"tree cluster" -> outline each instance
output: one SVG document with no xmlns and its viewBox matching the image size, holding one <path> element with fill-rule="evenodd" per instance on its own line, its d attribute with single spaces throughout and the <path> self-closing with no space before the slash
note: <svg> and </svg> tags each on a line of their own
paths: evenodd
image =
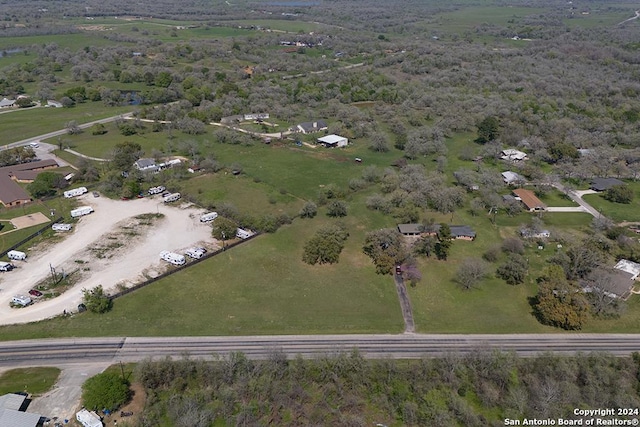
<svg viewBox="0 0 640 427">
<path fill-rule="evenodd" d="M 319 229 L 314 235 L 304 246 L 302 260 L 306 263 L 311 265 L 320 264 L 333 264 L 338 262 L 339 258 L 349 234 L 344 224 L 334 224 L 325 226 Z"/>
</svg>

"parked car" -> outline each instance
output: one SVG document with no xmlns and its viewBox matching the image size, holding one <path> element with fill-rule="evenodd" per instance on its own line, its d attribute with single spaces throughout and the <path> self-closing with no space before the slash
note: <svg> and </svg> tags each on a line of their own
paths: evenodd
<svg viewBox="0 0 640 427">
<path fill-rule="evenodd" d="M 42 292 L 36 289 L 31 289 L 29 292 L 30 295 L 35 297 L 39 297 L 42 296 Z"/>
<path fill-rule="evenodd" d="M 400 265 L 396 265 L 395 270 L 397 275 L 401 275 L 402 274 L 402 270 Z"/>
<path fill-rule="evenodd" d="M 94 198 L 96 198 L 100 197 L 100 195 L 97 191 L 93 191 L 92 193 Z"/>
</svg>

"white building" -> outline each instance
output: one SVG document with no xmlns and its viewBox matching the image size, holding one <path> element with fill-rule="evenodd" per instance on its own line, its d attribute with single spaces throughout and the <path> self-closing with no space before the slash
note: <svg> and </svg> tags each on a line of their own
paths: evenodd
<svg viewBox="0 0 640 427">
<path fill-rule="evenodd" d="M 635 280 L 640 276 L 640 264 L 626 259 L 621 259 L 614 267 L 615 269 L 627 272 L 633 276 L 632 279 Z"/>
<path fill-rule="evenodd" d="M 77 421 L 81 423 L 85 427 L 104 427 L 100 417 L 95 412 L 86 410 L 87 409 L 83 409 L 76 413 L 76 417 Z"/>
<path fill-rule="evenodd" d="M 501 159 L 511 161 L 521 161 L 527 159 L 527 154 L 521 151 L 514 149 L 506 149 L 501 152 Z"/>
<path fill-rule="evenodd" d="M 339 147 L 345 147 L 348 143 L 348 139 L 338 135 L 332 134 L 317 139 L 317 143 L 323 145 L 328 148 Z"/>
<path fill-rule="evenodd" d="M 514 172 L 510 171 L 506 171 L 501 173 L 504 182 L 509 185 L 514 184 L 524 183 L 525 181 L 524 177 Z"/>
</svg>

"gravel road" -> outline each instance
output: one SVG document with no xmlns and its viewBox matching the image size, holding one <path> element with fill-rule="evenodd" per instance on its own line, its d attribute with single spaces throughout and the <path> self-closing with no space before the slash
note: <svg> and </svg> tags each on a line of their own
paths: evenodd
<svg viewBox="0 0 640 427">
<path fill-rule="evenodd" d="M 40 320 L 62 314 L 64 310 L 75 311 L 82 298 L 82 289 L 102 285 L 105 290 L 114 289 L 120 283 L 130 283 L 143 280 L 143 274 L 153 277 L 166 269 L 168 265 L 159 259 L 159 251 L 166 250 L 178 252 L 195 245 L 215 249 L 220 246 L 211 236 L 211 227 L 200 223 L 199 217 L 204 211 L 198 208 L 190 208 L 179 204 L 165 205 L 160 196 L 126 201 L 112 200 L 105 197 L 93 198 L 91 192 L 79 197 L 79 205 L 91 205 L 96 212 L 80 218 L 71 233 L 58 243 L 42 245 L 27 251 L 28 255 L 26 262 L 14 262 L 18 268 L 0 275 L 0 324 L 25 323 Z M 60 271 L 84 270 L 80 281 L 60 296 L 49 300 L 38 301 L 27 307 L 16 309 L 10 307 L 9 302 L 15 294 L 24 294 L 51 274 L 50 265 Z M 127 228 L 133 217 L 145 213 L 159 213 L 165 216 L 139 229 Z M 102 252 L 94 249 L 118 240 L 118 246 Z"/>
</svg>

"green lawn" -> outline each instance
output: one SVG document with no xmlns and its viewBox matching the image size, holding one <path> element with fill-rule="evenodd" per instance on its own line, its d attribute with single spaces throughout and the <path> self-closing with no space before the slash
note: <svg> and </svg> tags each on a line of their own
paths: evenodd
<svg viewBox="0 0 640 427">
<path fill-rule="evenodd" d="M 21 110 L 0 115 L 0 141 L 5 144 L 36 136 L 65 128 L 66 123 L 73 120 L 80 124 L 132 111 L 133 107 L 108 107 L 100 102 L 87 102 L 71 108 L 40 108 Z M 25 123 L 30 124 L 25 127 Z"/>
<path fill-rule="evenodd" d="M 639 193 L 636 185 L 629 185 L 634 191 L 635 199 L 629 204 L 615 203 L 607 200 L 600 194 L 588 194 L 583 196 L 583 199 L 605 216 L 617 222 L 630 221 L 640 221 L 640 202 L 638 198 Z"/>
<path fill-rule="evenodd" d="M 29 368 L 23 368 L 13 369 L 5 372 L 0 375 L 0 395 L 18 392 L 28 392 L 32 397 L 41 395 L 51 389 L 56 382 L 61 371 L 57 368 L 51 367 L 33 367 Z"/>
</svg>

